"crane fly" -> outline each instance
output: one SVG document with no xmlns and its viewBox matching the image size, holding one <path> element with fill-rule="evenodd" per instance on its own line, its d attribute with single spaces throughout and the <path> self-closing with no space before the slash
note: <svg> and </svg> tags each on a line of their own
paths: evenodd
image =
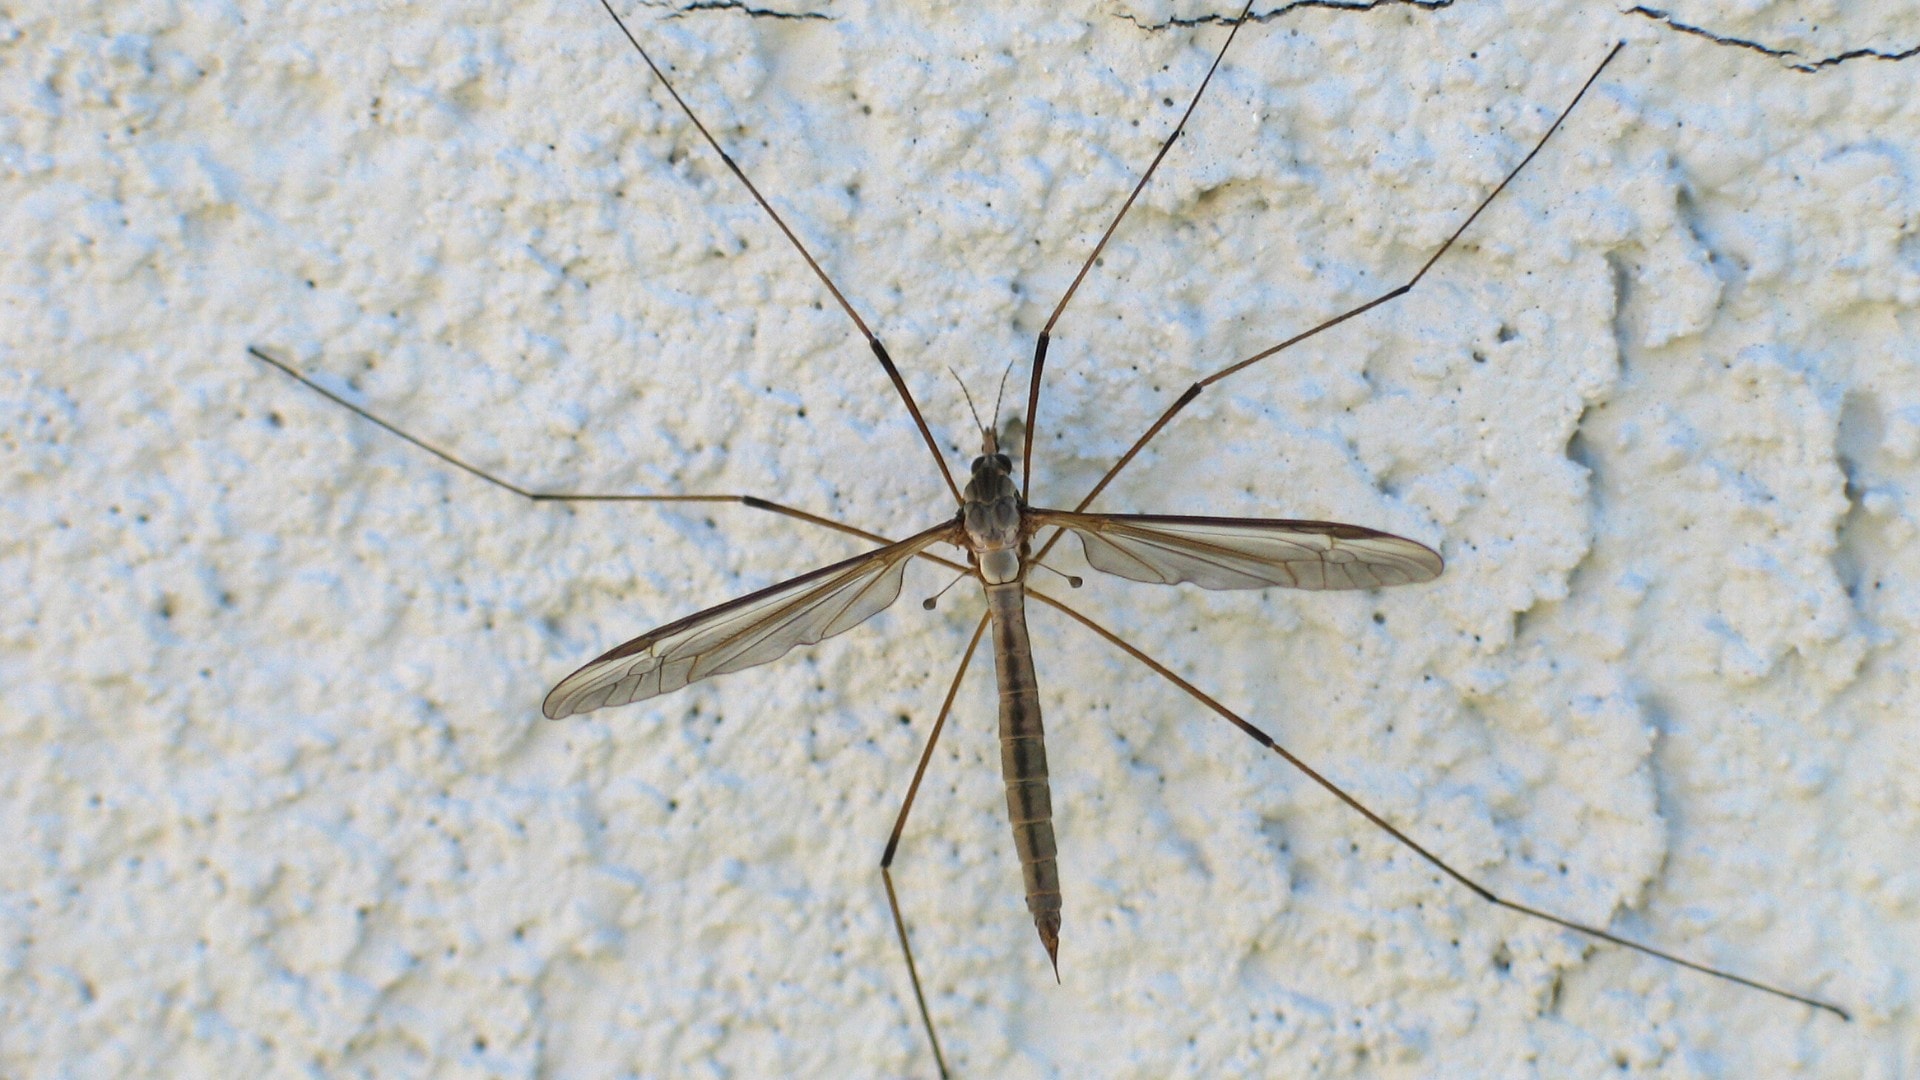
<svg viewBox="0 0 1920 1080">
<path fill-rule="evenodd" d="M 1016 483 L 1013 457 L 1000 446 L 994 424 L 980 424 L 981 448 L 962 489 L 887 349 L 785 221 L 716 140 L 608 0 L 599 2 L 668 96 L 758 204 L 857 328 L 903 404 L 957 506 L 952 516 L 899 541 L 758 496 L 621 494 L 534 491 L 470 464 L 327 390 L 260 348 L 248 352 L 335 403 L 481 480 L 533 501 L 732 502 L 856 536 L 882 546 L 666 624 L 605 652 L 559 682 L 545 699 L 543 713 L 554 720 L 669 694 L 697 681 L 772 662 L 792 650 L 850 631 L 897 601 L 908 563 L 924 558 L 980 582 L 987 602 L 936 717 L 879 865 L 921 1024 L 942 1077 L 950 1074 L 914 958 L 891 869 L 905 824 L 964 675 L 989 627 L 999 698 L 999 731 L 1007 810 L 1033 923 L 1056 978 L 1063 905 L 1037 677 L 1025 616 L 1028 599 L 1058 610 L 1221 716 L 1447 877 L 1493 905 L 1764 993 L 1850 1018 L 1840 1006 L 1711 966 L 1498 896 L 1444 861 L 1241 716 L 1107 628 L 1028 582 L 1063 536 L 1077 537 L 1090 567 L 1131 581 L 1217 590 L 1265 589 L 1346 590 L 1417 584 L 1439 577 L 1444 560 L 1425 544 L 1366 527 L 1325 521 L 1088 512 L 1088 508 L 1153 438 L 1209 386 L 1410 291 L 1544 147 L 1624 45 L 1616 44 L 1529 151 L 1404 284 L 1214 373 L 1189 386 L 1128 448 L 1072 510 L 1041 508 L 1028 502 L 1047 351 L 1056 324 L 1135 201 L 1181 134 L 1251 12 L 1251 0 L 1236 17 L 1185 111 L 1098 240 L 1038 336 L 1028 373 L 1026 424 Z M 960 548 L 964 564 L 935 553 L 941 545 Z"/>
<path fill-rule="evenodd" d="M 1078 536 L 1091 567 L 1134 581 L 1171 585 L 1188 582 L 1210 589 L 1359 589 L 1430 581 L 1442 572 L 1441 556 L 1419 543 L 1364 527 L 1329 522 L 1153 515 L 1106 515 L 1044 509 L 1027 506 L 991 427 L 987 427 L 956 517 L 916 535 L 689 616 L 618 646 L 561 681 L 546 698 L 543 712 L 552 720 L 670 693 L 696 680 L 770 662 L 791 650 L 852 629 L 891 605 L 899 596 L 906 564 L 937 543 L 964 549 L 969 571 L 985 588 L 999 695 L 1000 736 L 1007 805 L 1035 928 L 1056 971 L 1061 898 L 1039 693 L 1024 610 L 1033 534 L 1048 526 Z"/>
</svg>

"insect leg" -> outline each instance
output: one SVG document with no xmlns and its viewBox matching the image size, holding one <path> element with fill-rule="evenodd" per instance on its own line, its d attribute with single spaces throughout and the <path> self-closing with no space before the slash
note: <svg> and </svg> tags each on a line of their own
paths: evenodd
<svg viewBox="0 0 1920 1080">
<path fill-rule="evenodd" d="M 884 346 L 797 236 L 731 157 L 725 152 L 647 52 L 608 0 L 600 0 L 603 7 L 659 82 L 726 166 L 747 189 L 853 322 L 867 342 L 910 414 L 956 502 L 963 501 L 946 461 L 905 382 Z"/>
<path fill-rule="evenodd" d="M 949 1074 L 928 1009 L 913 957 L 906 928 L 890 871 L 906 821 L 962 680 L 991 617 L 990 613 L 983 613 L 951 683 L 917 766 L 883 854 L 880 867 L 894 924 L 902 949 L 917 1005 L 941 1076 L 944 1080 Z"/>
<path fill-rule="evenodd" d="M 1503 899 L 1478 882 L 1459 872 L 1275 741 L 1270 736 L 1129 643 L 1068 606 L 1029 588 L 1028 595 L 1066 614 L 1158 674 L 1270 750 L 1426 862 L 1489 903 L 1612 944 L 1618 945 L 1683 967 L 1762 992 L 1833 1013 L 1843 1020 L 1851 1020 L 1849 1013 L 1838 1005 L 1792 992 L 1765 983 L 1690 960 L 1545 911 Z"/>
<path fill-rule="evenodd" d="M 1038 337 L 1030 373 L 1026 429 L 1022 459 L 1022 498 L 1030 496 L 1032 449 L 1045 361 L 1052 330 L 1121 222 L 1184 129 L 1250 11 L 1253 0 L 1247 1 L 1185 111 L 1113 218 L 1065 292 Z"/>
<path fill-rule="evenodd" d="M 286 363 L 255 347 L 248 346 L 249 354 L 283 373 L 324 398 L 467 473 L 501 489 L 536 502 L 575 502 L 736 503 L 755 509 L 778 514 L 882 544 L 890 543 L 887 538 L 834 520 L 751 495 L 665 495 L 547 492 L 528 489 L 471 464 L 409 433 L 384 419 L 324 388 Z M 952 568 L 963 569 L 956 564 L 929 554 L 928 558 Z"/>
<path fill-rule="evenodd" d="M 1614 46 L 1531 150 L 1466 218 L 1407 282 L 1377 297 L 1260 352 L 1212 373 L 1191 386 L 1164 411 L 1117 461 L 1076 507 L 1075 511 L 1084 511 L 1103 490 L 1166 425 L 1207 387 L 1277 353 L 1411 291 L 1466 230 L 1508 186 L 1544 147 L 1604 70 L 1625 45 L 1622 41 Z M 1040 550 L 1043 556 L 1056 542 L 1061 534 L 1056 532 Z"/>
</svg>

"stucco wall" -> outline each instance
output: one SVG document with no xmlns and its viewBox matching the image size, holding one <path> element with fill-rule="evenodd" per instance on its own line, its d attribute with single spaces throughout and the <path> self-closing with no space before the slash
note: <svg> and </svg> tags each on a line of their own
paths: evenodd
<svg viewBox="0 0 1920 1080">
<path fill-rule="evenodd" d="M 552 725 L 537 718 L 546 688 L 583 660 L 651 626 L 860 549 L 853 540 L 748 509 L 530 505 L 406 447 L 246 356 L 253 344 L 479 466 L 546 490 L 754 493 L 897 536 L 951 512 L 930 459 L 851 324 L 657 88 L 594 3 L 0 6 L 0 686 L 0 1076 L 929 1076 L 875 863 L 980 599 L 917 567 L 898 608 L 821 647 L 645 705 Z M 1550 146 L 1413 293 L 1212 388 L 1166 431 L 1098 504 L 1108 510 L 1332 518 L 1405 533 L 1445 553 L 1440 582 L 1377 594 L 1207 594 L 1090 577 L 1071 601 L 1247 716 L 1465 872 L 1518 900 L 1849 1006 L 1853 1024 L 1488 908 L 1143 668 L 1047 610 L 1032 615 L 1048 718 L 1067 901 L 1058 987 L 1027 922 L 1003 815 L 988 664 L 971 673 L 907 834 L 897 871 L 937 1021 L 961 1076 L 1911 1076 L 1920 1070 L 1920 687 L 1920 140 L 1920 10 L 1912 4 L 1683 3 L 1662 11 L 1518 0 L 1285 11 L 1246 28 L 1189 129 L 1060 324 L 1041 419 L 1035 501 L 1069 505 L 1190 382 L 1403 281 L 1528 147 L 1616 39 L 1628 46 Z M 958 469 L 977 447 L 951 367 L 982 397 L 1031 340 L 1213 56 L 1227 4 L 818 4 L 811 18 L 623 3 L 643 39 L 889 345 Z"/>
</svg>

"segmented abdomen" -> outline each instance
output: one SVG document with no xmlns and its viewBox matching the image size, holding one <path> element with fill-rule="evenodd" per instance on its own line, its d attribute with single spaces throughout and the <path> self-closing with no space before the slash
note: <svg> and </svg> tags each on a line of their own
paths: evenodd
<svg viewBox="0 0 1920 1080">
<path fill-rule="evenodd" d="M 1024 609 L 1024 585 L 1017 581 L 986 588 L 992 615 L 996 670 L 1000 701 L 1000 735 L 1007 802 L 1016 848 L 1021 862 L 1029 910 L 1050 959 L 1056 957 L 1061 901 L 1041 710 Z"/>
</svg>

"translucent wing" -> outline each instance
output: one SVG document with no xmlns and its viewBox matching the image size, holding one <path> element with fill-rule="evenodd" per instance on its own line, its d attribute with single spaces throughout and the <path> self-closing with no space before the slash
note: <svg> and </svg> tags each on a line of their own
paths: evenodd
<svg viewBox="0 0 1920 1080">
<path fill-rule="evenodd" d="M 1436 552 L 1414 541 L 1357 526 L 1330 522 L 1159 515 L 1103 515 L 1032 509 L 1030 516 L 1039 524 L 1069 529 L 1080 538 L 1087 562 L 1097 569 L 1136 581 L 1166 584 L 1190 582 L 1208 589 L 1255 589 L 1275 586 L 1312 590 L 1361 589 L 1430 581 L 1441 573 L 1444 562 Z"/>
<path fill-rule="evenodd" d="M 634 702 L 675 691 L 697 680 L 773 661 L 799 645 L 813 644 L 854 627 L 892 604 L 899 594 L 906 564 L 926 547 L 954 536 L 955 525 L 946 523 L 912 537 L 702 611 L 642 635 L 602 655 L 561 681 L 547 696 L 542 711 L 552 719 Z"/>
</svg>

